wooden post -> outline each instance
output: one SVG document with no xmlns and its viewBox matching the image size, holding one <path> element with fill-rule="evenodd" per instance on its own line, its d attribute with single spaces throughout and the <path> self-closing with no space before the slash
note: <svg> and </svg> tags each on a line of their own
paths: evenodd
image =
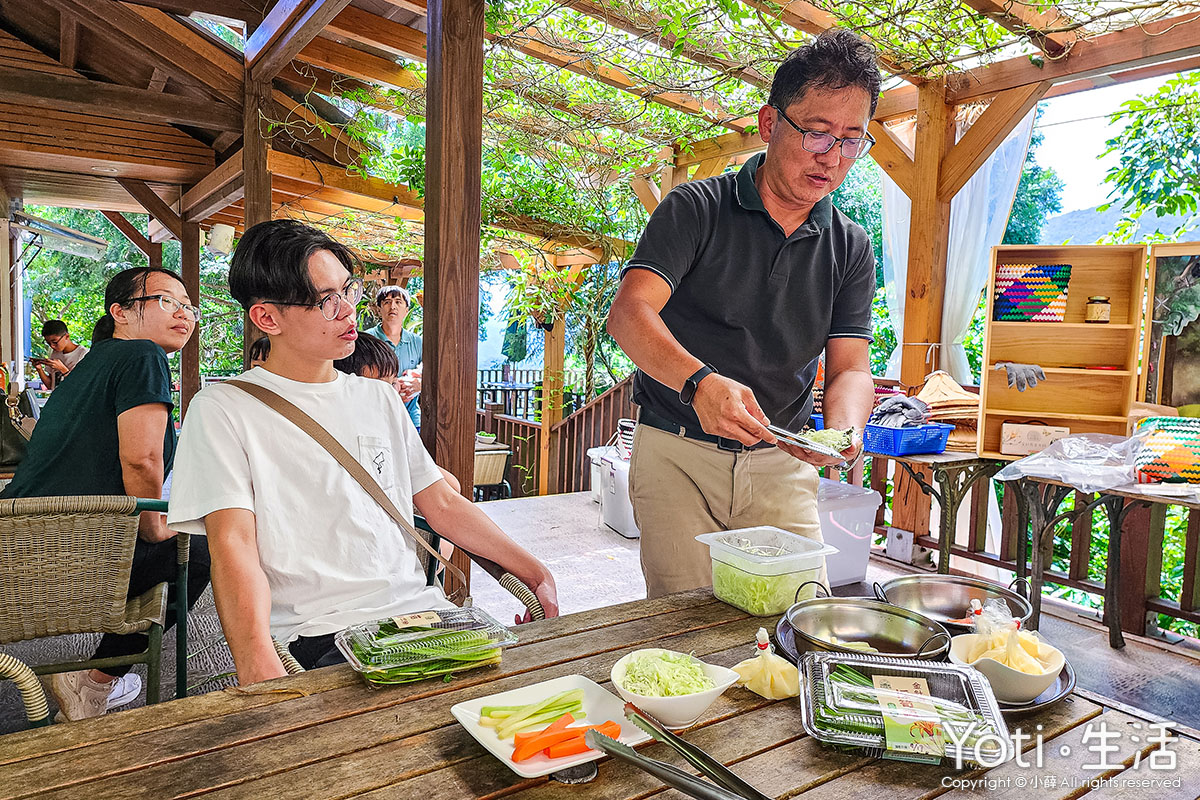
<svg viewBox="0 0 1200 800">
<path fill-rule="evenodd" d="M 927 373 L 938 366 L 940 358 L 935 357 L 931 364 L 927 359 L 930 343 L 940 343 L 949 232 L 949 201 L 940 199 L 938 193 L 941 162 L 954 143 L 953 108 L 945 102 L 945 86 L 942 80 L 933 80 L 918 87 L 918 105 L 914 157 L 916 176 L 911 211 L 901 371 L 900 381 L 911 386 L 921 386 Z"/>
<path fill-rule="evenodd" d="M 195 222 L 184 222 L 182 226 L 181 247 L 181 273 L 185 288 L 193 304 L 200 306 L 200 231 L 199 224 Z M 197 323 L 195 331 L 184 346 L 181 356 L 181 420 L 186 413 L 190 401 L 200 389 L 201 384 L 200 363 L 200 323 Z"/>
<path fill-rule="evenodd" d="M 541 456 L 539 460 L 538 491 L 540 495 L 550 494 L 557 485 L 559 440 L 553 435 L 552 427 L 563 419 L 564 391 L 565 331 L 565 319 L 555 319 L 552 330 L 545 332 L 543 354 L 543 375 L 540 442 Z"/>
<path fill-rule="evenodd" d="M 427 118 L 426 141 L 424 372 L 422 396 L 422 438 L 438 464 L 458 477 L 467 498 L 473 495 L 475 402 L 478 343 L 479 266 L 481 219 L 482 107 L 484 23 L 485 0 L 429 0 L 427 16 Z M 453 561 L 469 576 L 469 560 L 457 549 Z M 448 579 L 447 592 L 454 591 Z"/>
<path fill-rule="evenodd" d="M 267 162 L 267 142 L 263 135 L 261 112 L 270 95 L 270 86 L 250 79 L 248 70 L 244 84 L 243 127 L 243 147 L 242 151 L 244 194 L 244 226 L 246 230 L 256 224 L 270 220 L 272 216 L 272 181 Z M 245 314 L 243 322 L 244 328 L 243 349 L 244 367 L 249 368 L 249 348 L 263 334 Z"/>
<path fill-rule="evenodd" d="M 1145 635 L 1147 626 L 1147 598 L 1160 596 L 1166 505 L 1152 502 L 1148 507 L 1134 508 L 1128 512 L 1123 526 L 1120 551 L 1121 576 L 1119 588 L 1122 630 L 1138 635 Z"/>
</svg>

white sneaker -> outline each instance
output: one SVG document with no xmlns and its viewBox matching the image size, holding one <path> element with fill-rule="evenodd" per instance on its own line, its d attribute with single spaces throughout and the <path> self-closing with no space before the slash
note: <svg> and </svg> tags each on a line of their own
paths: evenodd
<svg viewBox="0 0 1200 800">
<path fill-rule="evenodd" d="M 130 672 L 118 678 L 113 684 L 107 699 L 107 709 L 111 710 L 130 703 L 140 695 L 142 687 L 142 680 L 138 674 Z"/>
<path fill-rule="evenodd" d="M 60 710 L 55 721 L 74 721 L 102 716 L 107 712 L 109 694 L 113 687 L 113 683 L 101 683 L 91 679 L 89 670 L 53 674 L 51 678 L 51 691 L 58 703 Z"/>
</svg>

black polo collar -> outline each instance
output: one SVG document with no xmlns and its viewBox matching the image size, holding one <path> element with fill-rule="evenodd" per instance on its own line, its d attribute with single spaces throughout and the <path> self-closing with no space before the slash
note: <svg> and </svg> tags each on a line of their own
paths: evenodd
<svg viewBox="0 0 1200 800">
<path fill-rule="evenodd" d="M 759 153 L 750 158 L 737 174 L 735 184 L 735 195 L 740 205 L 748 210 L 755 210 L 767 214 L 763 201 L 755 183 L 755 172 L 765 159 L 765 153 Z M 830 196 L 826 195 L 814 206 L 804 227 L 811 223 L 822 229 L 828 229 L 832 221 L 832 201 Z"/>
</svg>

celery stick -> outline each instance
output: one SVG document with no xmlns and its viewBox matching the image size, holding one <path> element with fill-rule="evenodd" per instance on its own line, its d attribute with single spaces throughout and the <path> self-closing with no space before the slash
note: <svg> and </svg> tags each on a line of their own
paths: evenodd
<svg viewBox="0 0 1200 800">
<path fill-rule="evenodd" d="M 497 731 L 502 738 L 506 738 L 520 727 L 526 719 L 555 705 L 567 701 L 575 701 L 582 702 L 583 694 L 582 688 L 567 691 L 532 704 L 510 715 L 502 725 L 498 727 Z"/>
</svg>

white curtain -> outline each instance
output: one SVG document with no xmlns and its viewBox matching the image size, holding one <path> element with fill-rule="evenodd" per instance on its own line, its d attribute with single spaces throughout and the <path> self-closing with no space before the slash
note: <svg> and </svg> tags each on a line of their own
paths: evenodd
<svg viewBox="0 0 1200 800">
<path fill-rule="evenodd" d="M 960 383 L 966 384 L 975 382 L 962 343 L 976 309 L 981 291 L 986 286 L 990 249 L 1002 241 L 1027 153 L 1035 113 L 1032 109 L 952 200 L 941 342 L 938 363 Z M 884 276 L 889 314 L 899 343 L 903 338 L 904 302 L 906 298 L 908 241 L 912 202 L 885 173 L 884 178 Z M 915 138 L 915 121 L 908 121 L 892 128 L 892 132 L 912 149 Z M 887 376 L 898 378 L 902 348 L 898 345 L 889 359 Z M 955 138 L 961 139 L 970 124 L 959 121 Z"/>
</svg>

